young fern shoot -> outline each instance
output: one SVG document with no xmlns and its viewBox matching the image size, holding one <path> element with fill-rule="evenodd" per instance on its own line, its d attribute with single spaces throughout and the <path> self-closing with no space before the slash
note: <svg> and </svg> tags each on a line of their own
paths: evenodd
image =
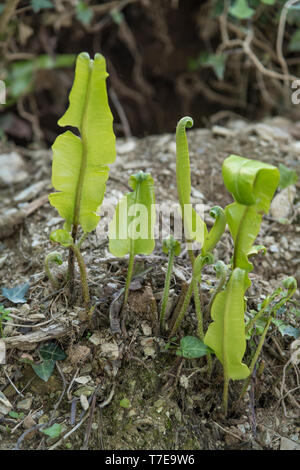
<svg viewBox="0 0 300 470">
<path fill-rule="evenodd" d="M 180 204 L 183 222 L 185 239 L 188 245 L 188 251 L 192 266 L 194 266 L 195 258 L 191 245 L 191 242 L 195 241 L 201 245 L 201 255 L 205 260 L 209 253 L 211 253 L 223 234 L 226 224 L 226 218 L 223 209 L 217 205 L 210 210 L 210 215 L 216 220 L 209 233 L 205 223 L 191 205 L 191 186 L 190 163 L 186 129 L 193 126 L 193 119 L 190 117 L 184 117 L 177 123 L 176 134 L 176 171 L 178 199 Z M 198 286 L 201 281 L 201 270 L 197 273 L 197 277 L 193 276 L 193 280 L 189 290 L 191 295 L 186 297 L 180 313 L 176 322 L 176 330 L 179 325 L 179 321 L 184 313 L 183 307 L 188 307 L 191 296 L 193 291 L 195 307 L 198 323 L 198 335 L 202 341 L 204 338 L 202 310 Z M 202 263 L 202 267 L 206 264 Z"/>
<path fill-rule="evenodd" d="M 93 61 L 86 52 L 81 54 L 77 57 L 74 82 L 69 97 L 69 106 L 66 112 L 58 122 L 59 126 L 71 126 L 78 129 L 80 136 L 76 136 L 73 132 L 67 131 L 57 137 L 53 147 L 52 183 L 57 192 L 50 194 L 49 198 L 50 202 L 65 220 L 64 228 L 55 231 L 50 235 L 51 240 L 69 248 L 68 271 L 71 303 L 74 301 L 74 255 L 79 263 L 84 300 L 87 307 L 89 303 L 89 293 L 84 262 L 80 250 L 81 240 L 77 241 L 79 226 L 82 229 L 84 236 L 95 229 L 100 217 L 95 213 L 103 200 L 109 173 L 108 165 L 114 162 L 116 157 L 115 142 L 115 137 L 112 124 L 113 118 L 109 107 L 106 86 L 107 75 L 105 58 L 100 54 L 96 54 Z"/>
<path fill-rule="evenodd" d="M 118 204 L 112 221 L 109 228 L 109 249 L 112 254 L 117 257 L 123 257 L 129 253 L 129 262 L 124 294 L 123 311 L 127 303 L 133 271 L 135 254 L 143 254 L 147 255 L 151 254 L 155 246 L 154 234 L 155 214 L 155 201 L 153 180 L 149 173 L 145 173 L 141 171 L 130 177 L 128 182 L 133 191 L 126 194 Z"/>
<path fill-rule="evenodd" d="M 169 256 L 168 265 L 165 280 L 164 290 L 163 295 L 161 307 L 160 324 L 161 330 L 165 330 L 165 317 L 167 305 L 169 297 L 169 293 L 171 277 L 173 268 L 174 256 L 179 256 L 181 250 L 181 246 L 179 242 L 175 240 L 173 236 L 171 236 L 163 241 L 162 251 Z"/>
</svg>

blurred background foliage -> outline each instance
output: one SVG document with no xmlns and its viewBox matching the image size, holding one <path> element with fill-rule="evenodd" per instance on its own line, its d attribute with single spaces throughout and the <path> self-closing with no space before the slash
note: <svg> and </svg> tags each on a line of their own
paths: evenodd
<svg viewBox="0 0 300 470">
<path fill-rule="evenodd" d="M 87 51 L 93 56 L 95 52 L 101 52 L 107 59 L 109 75 L 109 95 L 114 116 L 116 133 L 120 136 L 173 132 L 177 121 L 184 114 L 192 115 L 197 126 L 207 125 L 232 115 L 239 115 L 253 120 L 276 114 L 300 120 L 300 107 L 291 103 L 292 84 L 300 75 L 300 1 L 268 0 L 102 0 L 9 0 L 0 2 L 0 79 L 6 83 L 7 103 L 0 106 L 1 138 L 13 139 L 18 143 L 43 142 L 47 145 L 51 144 L 58 132 L 57 120 L 64 112 L 73 76 L 74 61 L 78 52 Z"/>
</svg>

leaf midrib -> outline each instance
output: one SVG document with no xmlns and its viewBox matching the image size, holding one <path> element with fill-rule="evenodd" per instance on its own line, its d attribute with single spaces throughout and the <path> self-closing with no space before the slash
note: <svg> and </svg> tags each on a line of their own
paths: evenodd
<svg viewBox="0 0 300 470">
<path fill-rule="evenodd" d="M 87 165 L 87 145 L 86 138 L 84 132 L 84 128 L 87 115 L 87 110 L 91 89 L 90 85 L 93 69 L 94 68 L 90 65 L 87 87 L 86 97 L 79 129 L 82 146 L 82 155 L 80 168 L 78 180 L 76 189 L 74 210 L 73 221 L 73 225 L 77 228 L 79 224 L 80 209 L 81 203 L 83 186 Z"/>
</svg>

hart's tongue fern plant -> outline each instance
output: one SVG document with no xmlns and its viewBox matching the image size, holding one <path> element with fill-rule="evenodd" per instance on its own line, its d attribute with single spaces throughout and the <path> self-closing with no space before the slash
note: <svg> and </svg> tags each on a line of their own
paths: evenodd
<svg viewBox="0 0 300 470">
<path fill-rule="evenodd" d="M 66 112 L 57 123 L 61 126 L 69 126 L 77 128 L 80 133 L 79 137 L 69 130 L 58 136 L 53 145 L 52 185 L 58 191 L 49 195 L 50 204 L 54 206 L 65 221 L 64 228 L 52 232 L 50 236 L 51 240 L 69 248 L 68 272 L 71 302 L 74 302 L 74 255 L 77 260 L 80 270 L 83 293 L 85 305 L 89 306 L 90 300 L 85 265 L 80 250 L 80 246 L 85 236 L 96 228 L 99 218 L 96 212 L 103 199 L 109 172 L 108 164 L 114 163 L 116 157 L 115 142 L 115 137 L 112 124 L 113 118 L 109 107 L 106 86 L 107 75 L 105 58 L 100 54 L 96 54 L 93 61 L 86 52 L 81 54 L 77 58 L 74 82 L 69 97 L 69 106 Z M 78 240 L 80 226 L 83 233 L 82 238 Z"/>
<path fill-rule="evenodd" d="M 276 167 L 255 160 L 251 160 L 234 155 L 230 155 L 223 163 L 223 177 L 225 185 L 236 201 L 226 207 L 225 212 L 230 232 L 234 241 L 234 251 L 232 263 L 232 273 L 224 289 L 215 296 L 211 308 L 211 316 L 213 321 L 209 326 L 204 339 L 205 344 L 213 350 L 223 366 L 224 381 L 223 398 L 223 409 L 226 416 L 228 407 L 228 390 L 229 380 L 245 379 L 249 376 L 250 370 L 242 361 L 246 348 L 245 322 L 244 315 L 246 307 L 244 297 L 246 291 L 252 284 L 247 274 L 254 268 L 248 258 L 257 251 L 253 245 L 259 231 L 263 214 L 268 212 L 272 198 L 279 182 L 279 172 Z"/>
<path fill-rule="evenodd" d="M 123 311 L 127 302 L 133 271 L 135 254 L 143 254 L 147 255 L 151 254 L 155 246 L 154 232 L 155 218 L 155 206 L 154 185 L 153 180 L 150 174 L 140 171 L 129 178 L 129 185 L 133 190 L 125 195 L 118 204 L 112 221 L 109 228 L 109 250 L 114 256 L 123 257 L 127 254 L 129 255 L 129 262 L 124 296 Z"/>
</svg>

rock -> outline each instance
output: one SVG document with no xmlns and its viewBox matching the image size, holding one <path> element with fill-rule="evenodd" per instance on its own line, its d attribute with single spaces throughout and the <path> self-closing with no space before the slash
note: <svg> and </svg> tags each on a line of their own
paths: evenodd
<svg viewBox="0 0 300 470">
<path fill-rule="evenodd" d="M 81 362 L 81 363 L 86 361 L 90 354 L 91 350 L 91 349 L 86 346 L 82 345 L 76 345 L 70 350 L 68 355 L 72 364 L 77 364 Z"/>
<path fill-rule="evenodd" d="M 18 402 L 16 406 L 18 408 L 16 409 L 26 410 L 26 411 L 30 410 L 33 401 L 33 397 L 28 397 Z"/>
<path fill-rule="evenodd" d="M 85 412 L 89 407 L 89 405 L 88 400 L 86 395 L 82 394 L 81 396 L 80 394 L 80 402 L 83 409 Z"/>
<path fill-rule="evenodd" d="M 144 336 L 151 336 L 152 332 L 152 329 L 147 322 L 143 321 L 141 324 L 141 326 Z"/>
<path fill-rule="evenodd" d="M 91 395 L 95 390 L 95 388 L 90 386 L 84 386 L 75 391 L 74 395 L 78 397 L 80 397 L 82 395 L 87 396 L 87 397 Z"/>
<path fill-rule="evenodd" d="M 191 196 L 196 199 L 198 200 L 199 199 L 204 199 L 204 197 L 203 193 L 198 190 L 194 188 L 192 188 L 191 191 Z"/>
<path fill-rule="evenodd" d="M 4 415 L 8 414 L 11 410 L 12 409 L 12 405 L 2 392 L 0 390 L 0 414 Z"/>
<path fill-rule="evenodd" d="M 107 359 L 114 360 L 118 359 L 119 355 L 119 349 L 117 344 L 113 342 L 106 342 L 101 345 L 101 356 L 103 356 L 107 358 Z"/>
<path fill-rule="evenodd" d="M 32 418 L 33 417 L 29 415 L 24 419 L 23 424 L 22 424 L 24 429 L 29 429 L 36 425 L 36 421 Z"/>
<path fill-rule="evenodd" d="M 99 346 L 101 344 L 102 338 L 99 332 L 94 333 L 91 337 L 90 335 L 89 342 L 90 342 L 95 346 Z"/>
<path fill-rule="evenodd" d="M 253 130 L 256 132 L 258 136 L 259 136 L 265 140 L 271 142 L 275 141 L 286 142 L 290 140 L 290 134 L 279 127 L 267 125 L 269 124 L 260 123 L 255 125 Z"/>
<path fill-rule="evenodd" d="M 300 450 L 300 445 L 296 443 L 296 442 L 285 437 L 281 437 L 280 448 L 280 450 Z"/>
<path fill-rule="evenodd" d="M 25 164 L 21 156 L 15 152 L 12 152 L 8 154 L 4 154 L 0 155 L 0 166 L 1 170 L 0 175 L 0 187 L 6 187 L 12 185 L 10 184 L 19 183 L 27 179 L 29 175 L 26 170 Z"/>
<path fill-rule="evenodd" d="M 120 145 L 117 145 L 117 154 L 121 154 L 120 155 L 129 153 L 133 151 L 134 150 L 136 146 L 136 142 L 133 140 L 128 140 L 128 141 Z"/>
<path fill-rule="evenodd" d="M 23 202 L 28 201 L 34 198 L 46 187 L 47 187 L 47 182 L 45 181 L 39 181 L 35 183 L 26 188 L 15 196 L 14 199 L 15 202 Z"/>
<path fill-rule="evenodd" d="M 293 184 L 278 193 L 274 198 L 271 204 L 270 211 L 270 215 L 274 218 L 278 220 L 280 219 L 289 217 L 291 215 L 293 207 L 293 202 L 295 198 L 296 194 L 296 188 Z"/>
<path fill-rule="evenodd" d="M 5 340 L 0 339 L 0 365 L 3 364 L 1 365 L 5 364 L 6 360 L 6 345 L 4 341 Z"/>
<path fill-rule="evenodd" d="M 216 125 L 212 127 L 212 131 L 214 135 L 219 135 L 225 137 L 235 137 L 237 133 L 238 132 L 232 129 L 228 129 L 228 128 Z"/>
<path fill-rule="evenodd" d="M 154 338 L 150 337 L 151 338 L 141 338 L 140 343 L 141 341 L 141 346 L 143 347 L 143 351 L 146 357 L 155 357 L 156 353 L 155 345 L 154 342 Z"/>
<path fill-rule="evenodd" d="M 291 142 L 288 147 L 289 152 L 300 153 L 300 142 L 299 140 L 297 141 Z"/>
<path fill-rule="evenodd" d="M 91 377 L 89 376 L 80 376 L 82 377 L 77 377 L 74 381 L 79 384 L 84 385 L 90 381 L 91 381 Z"/>
</svg>

